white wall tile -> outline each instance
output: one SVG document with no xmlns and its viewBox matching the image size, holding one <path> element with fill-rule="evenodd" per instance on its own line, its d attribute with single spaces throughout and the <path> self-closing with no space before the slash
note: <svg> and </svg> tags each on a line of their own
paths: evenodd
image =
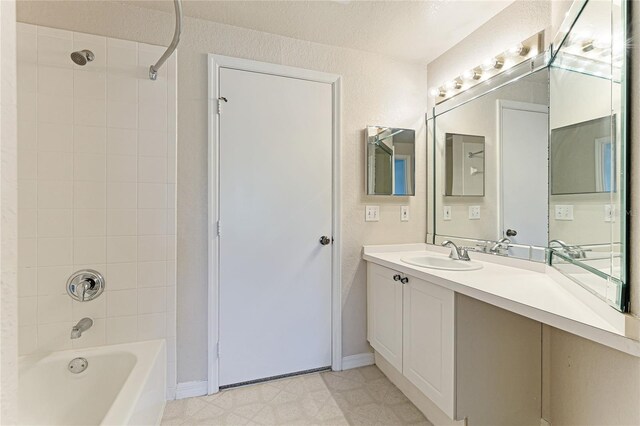
<svg viewBox="0 0 640 426">
<path fill-rule="evenodd" d="M 167 255 L 166 250 L 166 236 L 138 236 L 138 262 L 157 261 L 164 261 Z"/>
<path fill-rule="evenodd" d="M 38 323 L 43 324 L 61 322 L 68 322 L 72 321 L 72 304 L 71 306 L 72 299 L 67 295 L 44 295 L 37 297 L 37 307 Z"/>
<path fill-rule="evenodd" d="M 147 340 L 163 338 L 166 330 L 166 324 L 165 313 L 153 313 L 155 314 L 139 315 L 138 318 L 138 340 Z"/>
<path fill-rule="evenodd" d="M 111 72 L 125 72 L 133 74 L 137 67 L 137 43 L 129 41 L 122 40 L 108 39 L 107 42 L 108 70 Z"/>
<path fill-rule="evenodd" d="M 49 151 L 69 153 L 73 152 L 73 126 L 69 124 L 47 123 L 38 123 L 37 128 L 37 132 L 38 136 L 37 141 L 37 147 L 38 151 L 43 152 Z"/>
<path fill-rule="evenodd" d="M 150 156 L 167 157 L 167 133 L 163 131 L 153 130 L 138 130 L 138 153 L 142 156 Z"/>
<path fill-rule="evenodd" d="M 18 209 L 18 238 L 37 238 L 37 209 Z"/>
<path fill-rule="evenodd" d="M 167 131 L 167 108 L 165 103 L 165 105 L 148 100 L 140 100 L 138 104 L 138 125 L 139 129 L 143 129 L 163 131 Z"/>
<path fill-rule="evenodd" d="M 176 284 L 176 265 L 175 261 L 167 261 L 166 264 L 167 286 L 175 286 Z M 174 249 L 173 247 L 170 249 Z"/>
<path fill-rule="evenodd" d="M 85 99 L 106 100 L 106 74 L 103 72 L 97 72 L 81 69 L 77 69 L 73 71 L 73 91 L 75 99 Z"/>
<path fill-rule="evenodd" d="M 74 255 L 73 260 L 75 265 L 97 263 L 102 264 L 106 262 L 106 237 L 76 237 L 74 240 Z"/>
<path fill-rule="evenodd" d="M 63 124 L 72 124 L 74 116 L 74 104 L 72 96 L 47 95 L 39 94 L 37 98 L 37 118 L 38 122 L 45 122 Z M 22 117 L 21 119 L 28 119 L 28 117 Z M 81 124 L 89 124 L 87 123 L 78 123 Z"/>
<path fill-rule="evenodd" d="M 137 262 L 137 237 L 133 236 L 125 236 L 121 237 L 107 237 L 107 263 L 122 263 Z"/>
<path fill-rule="evenodd" d="M 114 317 L 134 315 L 138 314 L 138 290 L 133 289 L 131 290 L 119 290 L 106 292 L 107 302 L 107 317 Z"/>
<path fill-rule="evenodd" d="M 137 178 L 138 170 L 137 157 L 126 155 L 111 155 L 107 157 L 107 180 L 110 182 L 129 182 L 134 183 L 138 181 Z"/>
<path fill-rule="evenodd" d="M 75 125 L 96 126 L 105 126 L 107 121 L 107 110 L 106 101 L 103 99 L 75 99 L 73 110 L 73 121 Z"/>
<path fill-rule="evenodd" d="M 73 203 L 74 207 L 79 209 L 84 208 L 106 208 L 107 202 L 107 186 L 105 182 L 74 181 Z"/>
<path fill-rule="evenodd" d="M 72 300 L 72 321 L 76 323 L 83 318 L 88 317 L 95 320 L 97 318 L 106 318 L 106 307 L 107 299 L 105 296 L 106 293 L 102 293 L 97 299 L 83 302 Z"/>
<path fill-rule="evenodd" d="M 138 109 L 136 103 L 132 102 L 108 101 L 107 112 L 107 126 L 110 128 L 117 128 L 136 129 L 138 126 Z"/>
<path fill-rule="evenodd" d="M 128 316 L 124 317 L 107 318 L 106 325 L 106 336 L 108 344 L 115 344 L 133 342 L 137 340 L 138 331 L 137 316 Z"/>
<path fill-rule="evenodd" d="M 109 278 L 108 287 L 109 291 L 129 289 L 135 289 L 137 286 L 137 280 L 138 270 L 137 263 L 111 263 L 107 265 L 107 269 Z"/>
<path fill-rule="evenodd" d="M 137 235 L 137 209 L 107 209 L 107 235 L 112 236 L 133 236 Z"/>
<path fill-rule="evenodd" d="M 22 121 L 18 121 L 17 127 L 18 133 L 18 149 L 25 151 L 37 151 L 37 124 L 30 122 Z"/>
<path fill-rule="evenodd" d="M 164 106 L 166 112 L 167 96 L 167 80 L 159 80 L 153 81 L 149 79 L 141 79 L 138 84 L 138 98 L 142 101 L 150 100 L 159 103 Z"/>
<path fill-rule="evenodd" d="M 138 314 L 162 313 L 166 311 L 166 287 L 151 287 L 149 288 L 142 288 L 138 289 Z"/>
<path fill-rule="evenodd" d="M 38 152 L 37 171 L 38 180 L 57 181 L 69 181 L 73 180 L 73 165 L 72 158 L 69 153 L 59 152 Z"/>
<path fill-rule="evenodd" d="M 149 183 L 138 183 L 138 208 L 145 209 L 162 208 L 166 208 L 167 204 L 167 185 L 163 184 Z"/>
<path fill-rule="evenodd" d="M 37 152 L 33 151 L 29 151 L 19 150 L 17 157 L 17 167 L 18 179 L 25 180 L 33 180 L 37 178 L 37 174 L 38 156 Z"/>
<path fill-rule="evenodd" d="M 166 285 L 166 261 L 156 261 L 152 262 L 138 262 L 138 288 L 149 287 L 157 287 Z"/>
<path fill-rule="evenodd" d="M 106 129 L 102 127 L 86 126 L 73 126 L 73 149 L 75 153 L 104 154 L 106 153 Z"/>
<path fill-rule="evenodd" d="M 73 242 L 72 238 L 38 238 L 37 248 L 38 266 L 63 266 L 72 264 L 72 242 Z"/>
<path fill-rule="evenodd" d="M 75 181 L 85 181 L 106 182 L 106 156 L 101 154 L 76 153 L 74 156 L 74 177 Z"/>
<path fill-rule="evenodd" d="M 45 35 L 39 32 L 37 41 L 38 53 L 38 66 L 53 66 L 72 69 L 73 63 L 69 56 L 72 51 L 73 53 L 73 45 L 71 37 L 67 37 L 67 34 L 60 33 L 53 36 Z"/>
<path fill-rule="evenodd" d="M 73 216 L 71 209 L 39 209 L 37 216 L 37 233 L 39 238 L 48 237 L 67 237 L 69 238 L 73 236 L 72 232 L 73 230 L 72 224 Z"/>
<path fill-rule="evenodd" d="M 38 208 L 69 208 L 73 207 L 73 200 L 74 186 L 72 181 L 39 181 L 37 184 L 37 204 Z"/>
<path fill-rule="evenodd" d="M 18 238 L 18 267 L 36 267 L 38 258 L 37 257 L 37 239 L 33 238 Z"/>
<path fill-rule="evenodd" d="M 37 188 L 37 182 L 34 180 L 18 180 L 18 209 L 28 209 L 37 208 L 38 197 Z"/>
<path fill-rule="evenodd" d="M 74 90 L 74 77 L 72 69 L 66 68 L 44 66 L 40 66 L 38 70 L 38 95 L 48 95 L 56 97 L 59 96 L 66 97 L 73 96 Z"/>
<path fill-rule="evenodd" d="M 26 355 L 32 353 L 37 350 L 37 326 L 27 326 L 26 327 L 20 326 L 18 330 L 18 355 Z"/>
<path fill-rule="evenodd" d="M 74 237 L 106 236 L 106 230 L 107 222 L 105 209 L 76 209 L 73 216 L 74 226 Z"/>
<path fill-rule="evenodd" d="M 160 157 L 144 157 L 140 156 L 138 159 L 138 182 L 163 183 L 167 183 L 167 162 L 166 158 Z"/>
<path fill-rule="evenodd" d="M 37 291 L 38 295 L 62 295 L 66 294 L 66 283 L 74 271 L 73 266 L 70 265 L 66 266 L 42 267 L 37 268 Z"/>
<path fill-rule="evenodd" d="M 135 183 L 109 182 L 107 185 L 107 207 L 110 209 L 129 209 L 136 208 L 137 204 L 137 187 Z"/>
<path fill-rule="evenodd" d="M 18 297 L 18 323 L 22 326 L 37 325 L 37 296 L 32 296 L 30 297 Z"/>
<path fill-rule="evenodd" d="M 110 101 L 116 101 L 130 103 L 134 104 L 137 103 L 138 97 L 138 80 L 127 74 L 109 73 L 107 80 L 107 99 Z"/>
<path fill-rule="evenodd" d="M 37 271 L 36 267 L 22 267 L 18 269 L 17 277 L 18 287 L 18 297 L 22 297 L 33 296 L 37 294 Z"/>
<path fill-rule="evenodd" d="M 35 93 L 24 92 L 18 89 L 18 94 L 17 115 L 18 121 L 33 123 L 37 122 L 37 113 L 38 101 L 37 97 Z"/>
<path fill-rule="evenodd" d="M 107 128 L 107 153 L 111 155 L 130 155 L 134 156 L 137 155 L 137 131 L 134 129 L 129 129 Z"/>
<path fill-rule="evenodd" d="M 167 232 L 167 217 L 165 209 L 138 209 L 138 235 L 165 235 Z"/>
<path fill-rule="evenodd" d="M 74 324 L 71 322 L 66 322 L 64 323 L 47 323 L 39 324 L 37 328 L 37 350 L 43 352 L 70 349 L 71 347 L 71 342 L 70 335 L 71 329 Z"/>
</svg>

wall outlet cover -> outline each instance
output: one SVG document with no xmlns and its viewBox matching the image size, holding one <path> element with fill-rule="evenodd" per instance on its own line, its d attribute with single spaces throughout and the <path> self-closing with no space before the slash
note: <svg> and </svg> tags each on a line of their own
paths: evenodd
<svg viewBox="0 0 640 426">
<path fill-rule="evenodd" d="M 469 220 L 479 220 L 480 218 L 480 206 L 469 206 L 469 211 L 468 216 Z"/>
<path fill-rule="evenodd" d="M 607 222 L 615 222 L 615 205 L 609 204 L 605 204 L 604 207 L 604 221 Z"/>
<path fill-rule="evenodd" d="M 400 220 L 404 222 L 409 221 L 409 206 L 401 206 L 400 211 Z"/>
<path fill-rule="evenodd" d="M 365 211 L 365 221 L 370 222 L 379 221 L 379 206 L 366 206 Z"/>
<path fill-rule="evenodd" d="M 565 221 L 570 221 L 574 220 L 573 211 L 573 205 L 556 205 L 555 208 L 555 218 L 556 220 Z"/>
<path fill-rule="evenodd" d="M 443 219 L 444 221 L 448 221 L 452 220 L 452 213 L 451 206 L 443 206 Z"/>
</svg>

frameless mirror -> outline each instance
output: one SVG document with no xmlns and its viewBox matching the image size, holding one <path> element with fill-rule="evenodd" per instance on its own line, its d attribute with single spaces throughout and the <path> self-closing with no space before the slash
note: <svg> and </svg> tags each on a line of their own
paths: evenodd
<svg viewBox="0 0 640 426">
<path fill-rule="evenodd" d="M 415 131 L 411 129 L 406 129 L 376 126 L 368 126 L 366 130 L 366 195 L 387 195 L 410 196 L 415 194 Z"/>
<path fill-rule="evenodd" d="M 484 196 L 484 158 L 485 138 L 481 136 L 447 133 L 445 136 L 445 184 L 444 188 L 446 196 Z"/>
</svg>

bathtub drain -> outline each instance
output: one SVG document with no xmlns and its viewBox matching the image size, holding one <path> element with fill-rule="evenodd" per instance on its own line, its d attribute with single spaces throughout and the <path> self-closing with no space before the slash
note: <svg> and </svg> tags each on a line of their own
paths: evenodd
<svg viewBox="0 0 640 426">
<path fill-rule="evenodd" d="M 80 357 L 72 359 L 68 365 L 68 370 L 72 373 L 76 374 L 81 373 L 87 369 L 88 365 L 88 361 L 84 358 Z"/>
</svg>

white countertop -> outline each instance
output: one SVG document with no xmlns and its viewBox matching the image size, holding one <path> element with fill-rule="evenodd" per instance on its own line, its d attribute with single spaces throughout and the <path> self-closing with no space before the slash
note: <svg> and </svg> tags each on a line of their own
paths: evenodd
<svg viewBox="0 0 640 426">
<path fill-rule="evenodd" d="M 640 342 L 626 337 L 625 332 L 626 315 L 617 311 L 552 268 L 542 264 L 490 255 L 483 255 L 479 253 L 470 253 L 471 259 L 484 265 L 482 269 L 471 271 L 457 271 L 439 270 L 415 266 L 405 263 L 400 259 L 408 256 L 424 254 L 447 256 L 449 249 L 425 244 L 404 244 L 406 245 L 365 246 L 363 259 L 450 289 L 454 291 L 549 325 L 625 352 L 640 357 Z"/>
</svg>

